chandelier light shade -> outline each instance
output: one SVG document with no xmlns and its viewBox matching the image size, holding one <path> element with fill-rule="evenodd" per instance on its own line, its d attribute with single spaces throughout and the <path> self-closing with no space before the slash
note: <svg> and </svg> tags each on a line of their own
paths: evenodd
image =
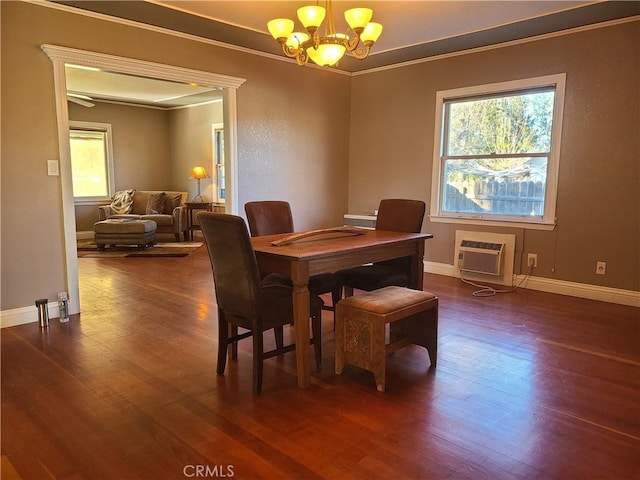
<svg viewBox="0 0 640 480">
<path fill-rule="evenodd" d="M 307 7 L 302 7 L 297 10 L 298 17 L 303 26 L 309 31 L 315 32 L 319 28 L 323 21 L 325 17 L 326 13 L 326 9 L 322 7 L 318 6 L 305 6 Z"/>
<path fill-rule="evenodd" d="M 370 22 L 374 12 L 368 8 L 355 8 L 347 10 L 344 13 L 348 28 L 346 33 L 337 33 L 334 24 L 331 0 L 325 0 L 326 8 L 318 5 L 301 7 L 297 11 L 298 18 L 306 32 L 294 32 L 295 25 L 293 20 L 282 18 L 272 19 L 267 25 L 269 31 L 274 38 L 282 47 L 283 52 L 287 57 L 295 58 L 298 65 L 305 65 L 309 59 L 321 66 L 335 66 L 347 51 L 356 58 L 363 59 L 367 57 L 372 46 L 381 35 L 383 27 L 380 23 Z M 323 21 L 324 25 L 323 34 L 319 34 Z"/>
<path fill-rule="evenodd" d="M 351 29 L 359 35 L 370 21 L 372 17 L 373 11 L 368 8 L 356 8 L 345 11 L 344 15 L 347 22 Z"/>
</svg>

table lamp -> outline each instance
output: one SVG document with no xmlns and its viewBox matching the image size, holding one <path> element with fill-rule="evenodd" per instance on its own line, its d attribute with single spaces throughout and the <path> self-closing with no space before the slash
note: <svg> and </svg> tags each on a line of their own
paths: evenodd
<svg viewBox="0 0 640 480">
<path fill-rule="evenodd" d="M 201 179 L 210 177 L 203 166 L 194 166 L 192 170 L 190 178 L 193 179 L 197 179 L 197 194 L 194 198 L 194 201 L 202 202 L 203 200 L 201 194 L 200 187 L 200 183 Z"/>
</svg>

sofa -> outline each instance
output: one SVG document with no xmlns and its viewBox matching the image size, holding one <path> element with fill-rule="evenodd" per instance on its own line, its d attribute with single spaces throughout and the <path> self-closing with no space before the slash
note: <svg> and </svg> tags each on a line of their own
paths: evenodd
<svg viewBox="0 0 640 480">
<path fill-rule="evenodd" d="M 174 234 L 176 241 L 180 241 L 180 234 L 186 242 L 188 238 L 187 216 L 185 204 L 188 197 L 188 192 L 164 191 L 150 191 L 130 189 L 118 192 L 112 197 L 112 204 L 99 206 L 99 220 L 132 218 L 138 220 L 151 220 L 157 223 L 156 233 L 163 233 Z"/>
</svg>

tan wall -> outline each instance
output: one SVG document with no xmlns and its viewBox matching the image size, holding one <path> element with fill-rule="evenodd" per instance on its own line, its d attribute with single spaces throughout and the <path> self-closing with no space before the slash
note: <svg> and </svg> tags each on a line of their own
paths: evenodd
<svg viewBox="0 0 640 480">
<path fill-rule="evenodd" d="M 349 212 L 371 212 L 383 197 L 411 197 L 430 201 L 436 91 L 440 90 L 565 72 L 567 76 L 557 207 L 558 225 L 554 231 L 493 228 L 489 230 L 517 234 L 519 247 L 515 265 L 525 271 L 527 252 L 538 253 L 538 266 L 534 276 L 640 291 L 639 113 L 640 109 L 639 86 L 639 24 L 630 23 L 408 66 L 354 77 L 352 84 L 352 104 L 349 192 Z M 488 230 L 476 226 L 435 223 L 426 220 L 423 231 L 434 233 L 435 238 L 427 243 L 426 260 L 453 265 L 455 230 Z M 606 276 L 595 275 L 597 261 L 607 261 Z"/>
<path fill-rule="evenodd" d="M 169 112 L 170 129 L 171 173 L 175 189 L 189 192 L 189 200 L 193 199 L 197 194 L 197 181 L 189 178 L 192 168 L 197 165 L 203 165 L 211 177 L 200 181 L 202 197 L 206 201 L 213 200 L 212 191 L 213 170 L 212 123 L 223 123 L 223 106 L 222 102 L 195 107 L 173 110 Z"/>
<path fill-rule="evenodd" d="M 170 177 L 171 161 L 169 149 L 169 112 L 162 110 L 96 102 L 94 107 L 88 108 L 68 102 L 69 120 L 105 123 L 111 124 L 114 168 L 114 187 L 116 191 L 132 188 L 143 190 L 175 190 Z M 76 205 L 76 231 L 91 231 L 94 223 L 99 219 L 97 205 Z"/>
<path fill-rule="evenodd" d="M 0 307 L 2 311 L 33 305 L 36 298 L 55 298 L 56 292 L 66 290 L 60 178 L 47 176 L 46 160 L 59 158 L 52 63 L 40 49 L 41 44 L 52 44 L 245 78 L 246 82 L 238 91 L 238 204 L 258 198 L 278 198 L 291 201 L 298 228 L 317 228 L 339 224 L 347 207 L 348 142 L 349 134 L 349 77 L 219 47 L 22 2 L 0 2 L 1 16 L 1 155 L 1 280 L 2 286 Z"/>
<path fill-rule="evenodd" d="M 239 127 L 239 158 L 242 168 L 239 177 L 239 189 L 243 197 L 240 204 L 255 200 L 276 199 L 290 201 L 296 229 L 300 230 L 341 225 L 347 208 L 350 78 L 327 71 L 304 67 L 294 71 L 278 62 L 257 57 L 251 64 L 247 83 L 260 79 L 261 88 L 245 89 L 238 98 L 239 116 L 241 120 Z M 306 198 L 301 202 L 295 199 Z"/>
</svg>

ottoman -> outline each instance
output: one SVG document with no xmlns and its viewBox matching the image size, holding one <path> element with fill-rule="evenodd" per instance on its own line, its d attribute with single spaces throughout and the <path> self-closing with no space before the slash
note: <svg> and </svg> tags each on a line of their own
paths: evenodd
<svg viewBox="0 0 640 480">
<path fill-rule="evenodd" d="M 136 245 L 142 249 L 148 246 L 152 246 L 154 242 L 157 225 L 155 221 L 147 220 L 115 219 L 107 219 L 94 224 L 95 243 L 100 250 L 104 249 L 106 245 Z"/>
</svg>

